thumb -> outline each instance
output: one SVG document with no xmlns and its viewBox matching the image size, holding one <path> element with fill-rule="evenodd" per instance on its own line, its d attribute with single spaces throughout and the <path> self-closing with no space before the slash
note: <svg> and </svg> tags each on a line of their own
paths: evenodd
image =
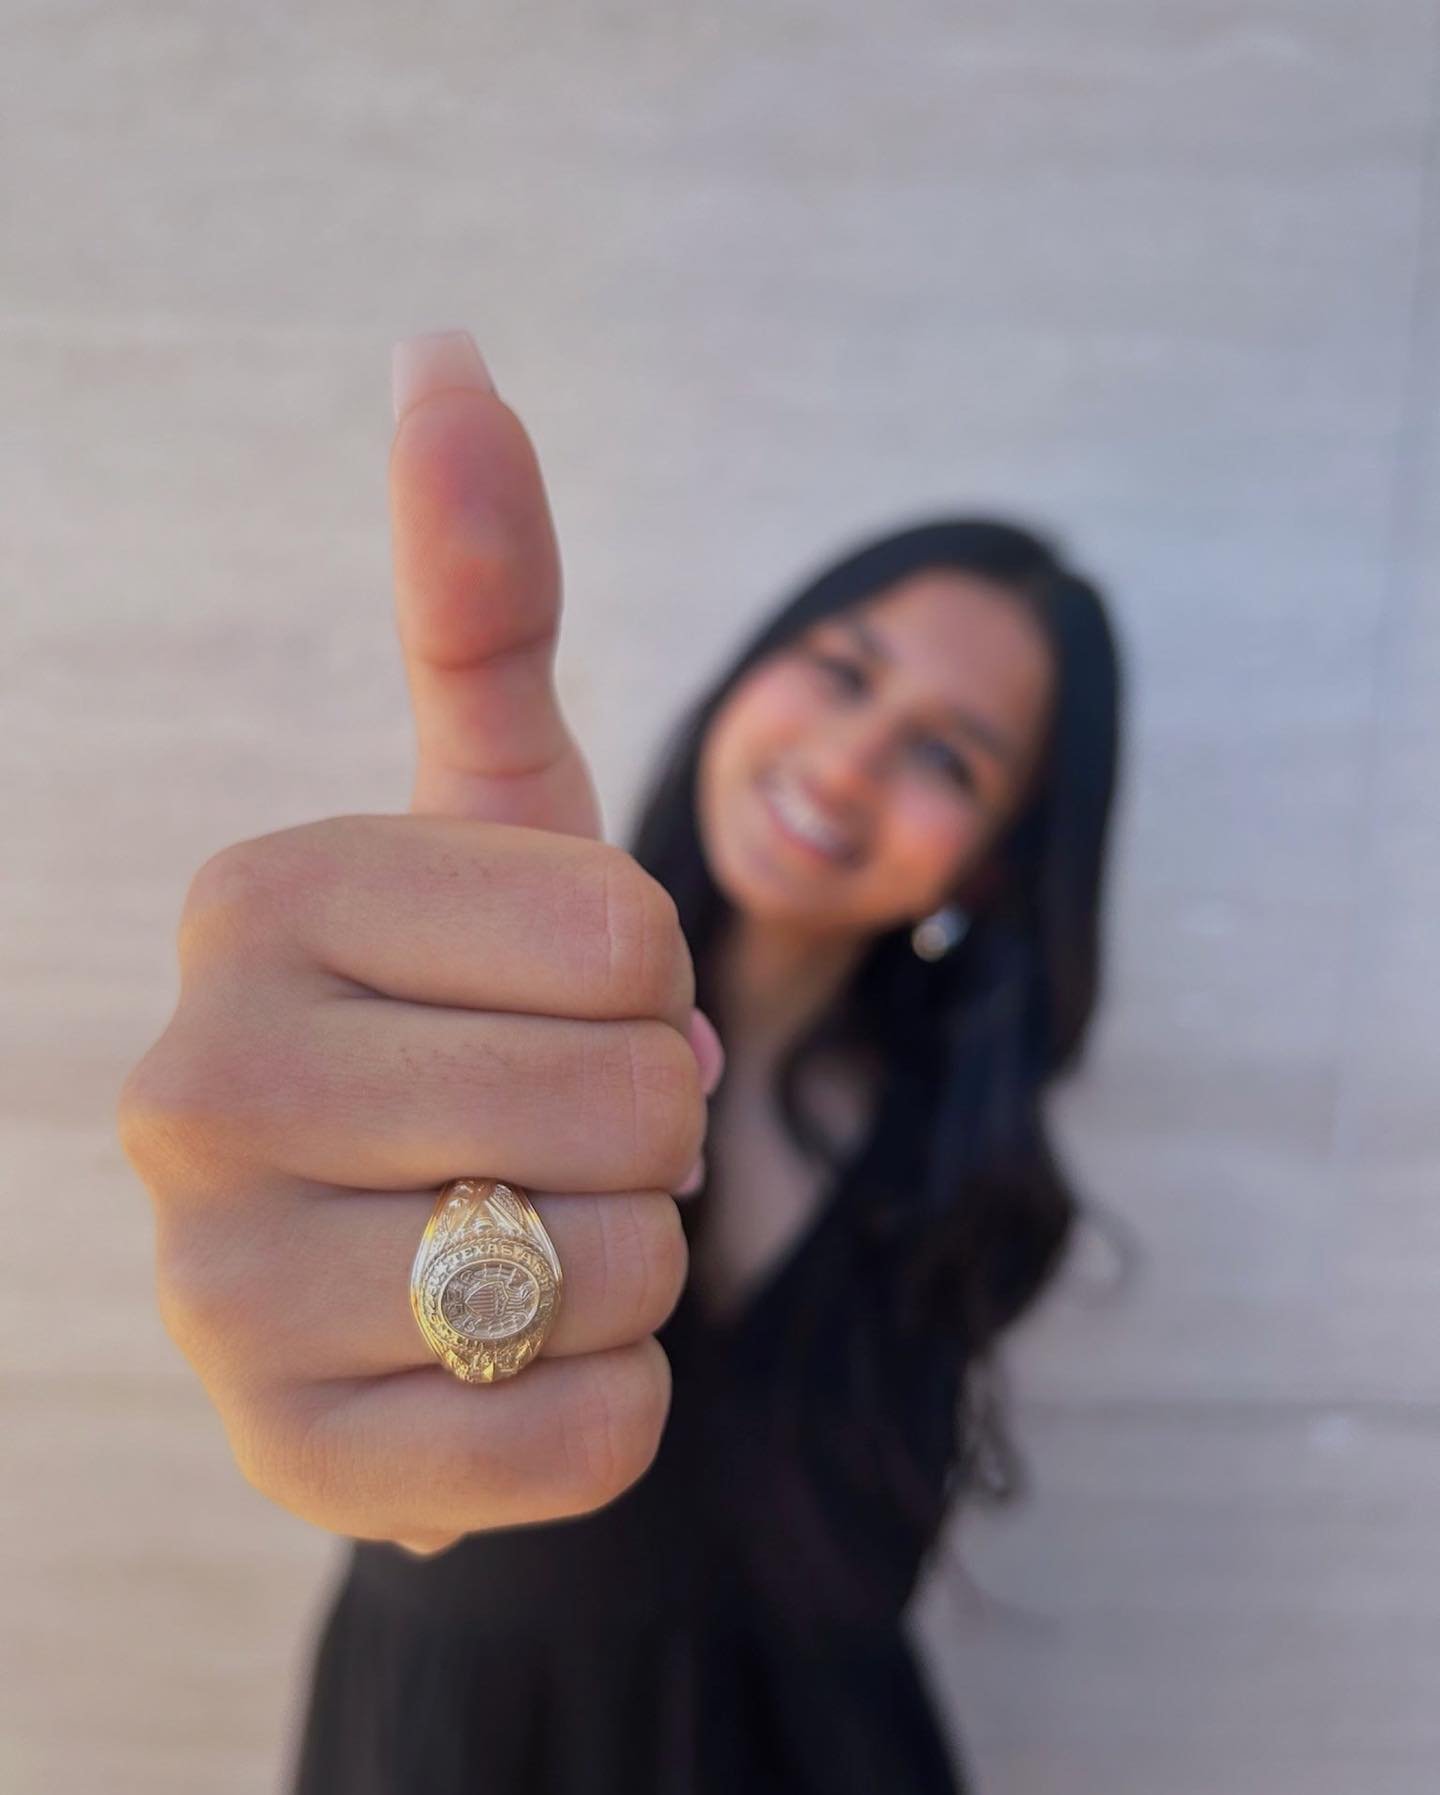
<svg viewBox="0 0 1440 1795">
<path fill-rule="evenodd" d="M 418 336 L 396 344 L 392 358 L 396 427 L 388 466 L 398 630 L 416 727 L 419 756 L 410 811 L 524 825 L 601 839 L 604 826 L 592 775 L 562 716 L 553 676 L 561 609 L 561 570 L 555 533 L 535 451 L 519 418 L 498 396 L 470 333 L 459 331 Z"/>
</svg>

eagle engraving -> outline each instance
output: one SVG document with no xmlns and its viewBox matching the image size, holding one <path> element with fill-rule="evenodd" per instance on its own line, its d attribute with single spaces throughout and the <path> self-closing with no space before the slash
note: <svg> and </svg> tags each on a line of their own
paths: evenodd
<svg viewBox="0 0 1440 1795">
<path fill-rule="evenodd" d="M 483 1260 L 458 1270 L 446 1283 L 439 1302 L 443 1317 L 456 1331 L 471 1339 L 492 1341 L 507 1338 L 523 1330 L 533 1320 L 539 1307 L 540 1289 L 533 1275 L 522 1265 L 502 1260 Z"/>
</svg>

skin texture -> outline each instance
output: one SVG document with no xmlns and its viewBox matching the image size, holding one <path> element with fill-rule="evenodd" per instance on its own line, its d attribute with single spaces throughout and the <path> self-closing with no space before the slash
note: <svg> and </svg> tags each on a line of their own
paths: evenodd
<svg viewBox="0 0 1440 1795">
<path fill-rule="evenodd" d="M 623 849 L 604 843 L 591 774 L 560 713 L 551 678 L 560 612 L 559 560 L 540 472 L 528 437 L 463 338 L 439 344 L 439 380 L 405 382 L 389 469 L 398 625 L 419 750 L 409 815 L 335 817 L 229 846 L 198 869 L 179 920 L 180 995 L 171 1023 L 127 1075 L 115 1112 L 120 1143 L 155 1204 L 157 1296 L 163 1321 L 215 1402 L 240 1469 L 267 1497 L 324 1529 L 432 1553 L 472 1530 L 581 1513 L 611 1501 L 650 1465 L 669 1409 L 669 1365 L 653 1336 L 681 1292 L 688 1258 L 673 1192 L 699 1154 L 721 1050 L 693 1005 L 694 973 L 672 899 Z M 407 1272 L 440 1182 L 478 1172 L 527 1184 L 567 1271 L 566 1303 L 540 1358 L 519 1377 L 487 1388 L 463 1385 L 431 1357 L 408 1311 Z M 423 344 L 407 358 L 410 372 L 435 355 Z"/>
</svg>

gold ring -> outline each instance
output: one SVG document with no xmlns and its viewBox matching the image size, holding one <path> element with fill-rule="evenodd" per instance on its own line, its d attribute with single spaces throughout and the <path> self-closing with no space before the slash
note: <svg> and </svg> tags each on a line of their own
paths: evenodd
<svg viewBox="0 0 1440 1795">
<path fill-rule="evenodd" d="M 559 1312 L 564 1277 L 555 1247 L 527 1194 L 520 1186 L 485 1178 L 459 1178 L 442 1186 L 414 1258 L 410 1282 L 411 1307 L 422 1335 L 435 1354 L 455 1376 L 468 1383 L 487 1383 L 516 1375 L 537 1355 Z"/>
</svg>

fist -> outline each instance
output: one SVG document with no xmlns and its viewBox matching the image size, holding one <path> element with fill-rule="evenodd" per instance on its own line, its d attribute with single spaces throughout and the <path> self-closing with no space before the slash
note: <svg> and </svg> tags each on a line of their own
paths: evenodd
<svg viewBox="0 0 1440 1795">
<path fill-rule="evenodd" d="M 420 751 L 410 815 L 337 817 L 236 844 L 211 857 L 193 879 L 179 920 L 180 998 L 168 1027 L 128 1074 L 116 1111 L 121 1144 L 155 1204 L 159 1312 L 216 1405 L 240 1470 L 273 1501 L 333 1532 L 437 1551 L 468 1531 L 581 1513 L 614 1499 L 651 1464 L 669 1410 L 669 1368 L 654 1334 L 672 1311 L 686 1276 L 686 1242 L 672 1194 L 693 1178 L 722 1051 L 694 1002 L 693 969 L 672 899 L 626 852 L 603 841 L 592 776 L 561 715 L 552 680 L 560 607 L 558 555 L 538 465 L 519 419 L 497 398 L 468 338 L 422 339 L 397 353 L 397 423 L 390 477 L 398 620 Z M 463 1384 L 432 1357 L 409 1310 L 409 1268 L 441 1183 L 458 1176 L 495 1176 L 528 1188 L 565 1269 L 564 1302 L 538 1359 L 516 1378 L 484 1387 Z"/>
</svg>

